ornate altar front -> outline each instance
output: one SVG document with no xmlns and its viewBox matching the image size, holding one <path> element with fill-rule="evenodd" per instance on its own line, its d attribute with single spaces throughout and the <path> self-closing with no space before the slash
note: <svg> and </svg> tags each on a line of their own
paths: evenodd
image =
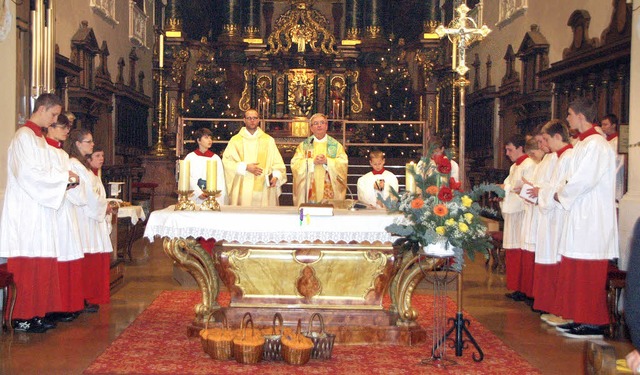
<svg viewBox="0 0 640 375">
<path fill-rule="evenodd" d="M 251 312 L 257 325 L 269 326 L 275 312 L 280 312 L 287 326 L 295 326 L 299 318 L 306 322 L 312 313 L 320 311 L 329 331 L 337 335 L 336 341 L 345 343 L 396 343 L 412 345 L 425 341 L 426 333 L 416 322 L 418 312 L 411 307 L 411 299 L 415 286 L 424 277 L 414 257 L 399 255 L 392 245 L 393 238 L 383 229 L 396 218 L 383 211 L 351 211 L 335 209 L 335 216 L 300 217 L 295 207 L 258 208 L 224 207 L 222 212 L 194 211 L 175 211 L 171 207 L 152 213 L 144 235 L 152 240 L 157 236 L 164 237 L 164 252 L 195 278 L 202 292 L 202 301 L 195 306 L 195 317 L 187 332 L 194 334 L 202 327 L 208 314 L 217 310 L 223 310 L 230 322 L 239 322 L 246 311 Z M 229 307 L 218 306 L 219 278 L 225 284 L 231 296 Z M 195 237 L 218 239 L 211 253 L 206 252 Z M 391 304 L 386 308 L 382 299 L 389 292 Z"/>
</svg>

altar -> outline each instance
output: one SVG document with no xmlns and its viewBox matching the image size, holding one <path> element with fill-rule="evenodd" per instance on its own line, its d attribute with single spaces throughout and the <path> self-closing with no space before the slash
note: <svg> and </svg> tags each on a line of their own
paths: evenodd
<svg viewBox="0 0 640 375">
<path fill-rule="evenodd" d="M 246 311 L 251 313 L 258 326 L 270 326 L 275 312 L 282 314 L 285 325 L 294 327 L 300 318 L 305 324 L 314 312 L 322 313 L 327 331 L 336 334 L 337 343 L 391 343 L 413 345 L 424 342 L 427 332 L 415 322 L 419 313 L 411 307 L 411 297 L 416 286 L 424 276 L 414 255 L 399 253 L 392 245 L 394 238 L 383 229 L 400 216 L 389 215 L 383 210 L 354 211 L 335 209 L 333 216 L 301 216 L 295 207 L 250 208 L 224 206 L 221 212 L 201 211 L 176 211 L 171 207 L 151 213 L 144 235 L 152 241 L 157 237 L 164 238 L 164 252 L 194 277 L 202 293 L 202 301 L 194 307 L 195 317 L 187 332 L 195 335 L 211 312 L 223 311 L 229 321 L 237 325 Z M 220 290 L 219 279 L 224 283 L 230 294 L 229 307 L 220 307 L 216 301 Z M 216 239 L 214 249 L 205 250 L 198 239 Z M 382 302 L 387 294 L 391 304 Z"/>
</svg>

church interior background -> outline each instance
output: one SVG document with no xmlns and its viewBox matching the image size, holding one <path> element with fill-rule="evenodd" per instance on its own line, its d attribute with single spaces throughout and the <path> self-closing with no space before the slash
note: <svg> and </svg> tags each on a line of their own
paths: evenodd
<svg viewBox="0 0 640 375">
<path fill-rule="evenodd" d="M 599 118 L 610 112 L 619 115 L 621 126 L 621 150 L 627 161 L 626 193 L 619 206 L 620 239 L 623 268 L 631 231 L 640 211 L 640 143 L 640 109 L 631 105 L 640 97 L 640 75 L 637 68 L 640 57 L 640 0 L 546 1 L 512 0 L 466 0 L 470 17 L 493 30 L 482 42 L 471 42 L 467 54 L 469 87 L 465 114 L 458 114 L 451 42 L 434 34 L 437 26 L 451 23 L 460 0 L 128 0 L 43 0 L 18 2 L 5 0 L 2 9 L 10 18 L 0 25 L 0 51 L 5 60 L 0 86 L 13 89 L 0 91 L 1 120 L 0 159 L 4 169 L 10 135 L 29 115 L 32 97 L 51 90 L 63 97 L 67 109 L 76 115 L 76 127 L 88 127 L 105 151 L 104 181 L 128 180 L 125 196 L 147 198 L 149 191 L 133 190 L 131 182 L 154 183 L 154 210 L 175 202 L 175 161 L 195 148 L 190 136 L 198 127 L 210 127 L 216 140 L 213 150 L 221 153 L 228 139 L 242 126 L 242 113 L 249 108 L 257 108 L 266 131 L 275 137 L 287 163 L 294 145 L 309 133 L 305 120 L 315 112 L 325 113 L 330 121 L 330 133 L 344 142 L 350 157 L 349 185 L 369 169 L 364 157 L 371 148 L 381 148 L 398 175 L 404 175 L 404 163 L 419 158 L 432 134 L 441 135 L 458 156 L 460 115 L 466 118 L 465 153 L 468 185 L 502 181 L 510 165 L 503 152 L 503 141 L 514 133 L 525 133 L 553 118 L 565 118 L 569 101 L 584 95 L 597 101 Z M 6 174 L 0 174 L 0 198 L 4 197 Z M 31 42 L 34 32 L 47 36 L 38 45 Z M 53 9 L 54 18 L 47 18 L 47 11 Z"/>
</svg>

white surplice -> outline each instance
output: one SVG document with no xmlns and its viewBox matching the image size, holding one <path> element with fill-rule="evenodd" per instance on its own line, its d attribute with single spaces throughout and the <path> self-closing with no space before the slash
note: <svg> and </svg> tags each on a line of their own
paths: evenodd
<svg viewBox="0 0 640 375">
<path fill-rule="evenodd" d="M 594 133 L 575 145 L 568 178 L 566 182 L 558 191 L 558 198 L 563 208 L 569 211 L 561 247 L 563 256 L 576 259 L 593 260 L 613 259 L 619 256 L 617 219 L 615 205 L 615 154 L 604 137 Z"/>
<path fill-rule="evenodd" d="M 503 238 L 503 247 L 506 249 L 520 249 L 524 247 L 521 228 L 524 215 L 524 200 L 513 190 L 522 186 L 522 181 L 523 177 L 530 181 L 536 164 L 529 156 L 519 164 L 513 163 L 510 168 L 510 173 L 504 181 L 504 186 L 505 196 L 500 205 L 504 221 Z"/>
<path fill-rule="evenodd" d="M 395 188 L 396 193 L 399 189 L 399 185 L 397 177 L 392 173 L 385 169 L 382 174 L 374 175 L 373 172 L 369 172 L 358 179 L 357 184 L 357 190 L 358 200 L 369 205 L 380 208 L 384 207 L 378 202 L 378 198 L 387 199 L 390 195 L 391 188 Z M 381 191 L 375 188 L 375 183 L 380 180 L 384 180 L 384 189 Z"/>
<path fill-rule="evenodd" d="M 522 250 L 536 251 L 537 233 L 538 233 L 540 209 L 539 209 L 538 205 L 525 201 L 525 211 L 522 228 L 523 244 Z M 539 187 L 549 185 L 554 167 L 557 160 L 557 153 L 550 153 L 544 155 L 543 159 L 535 166 L 531 182 L 534 186 Z"/>
<path fill-rule="evenodd" d="M 62 170 L 51 161 L 51 155 L 44 137 L 36 135 L 32 129 L 24 126 L 17 130 L 10 144 L 7 155 L 8 177 L 0 226 L 0 257 L 10 258 L 15 257 L 40 257 L 55 258 L 57 254 L 55 243 L 56 231 L 55 232 L 56 211 L 61 205 L 64 198 L 69 176 L 68 170 Z"/>
<path fill-rule="evenodd" d="M 71 169 L 79 175 L 80 185 L 74 189 L 81 189 L 86 198 L 86 205 L 74 206 L 78 220 L 80 237 L 84 254 L 105 253 L 113 252 L 110 236 L 109 221 L 106 212 L 108 202 L 106 198 L 106 193 L 103 185 L 98 176 L 96 175 L 75 158 L 70 158 Z"/>
<path fill-rule="evenodd" d="M 79 228 L 75 206 L 86 205 L 86 196 L 81 188 L 77 187 L 70 189 L 65 193 L 65 198 L 57 212 L 57 220 L 55 221 L 56 231 L 55 229 L 56 237 L 57 254 L 58 261 L 70 261 L 79 259 L 84 257 L 84 253 L 82 249 Z M 62 170 L 71 170 L 69 156 L 64 150 L 49 145 L 49 151 L 52 155 L 51 160 Z"/>
<path fill-rule="evenodd" d="M 219 156 L 215 154 L 211 157 L 197 155 L 194 151 L 185 156 L 184 160 L 190 162 L 190 189 L 194 191 L 191 200 L 198 204 L 202 204 L 204 200 L 199 197 L 203 194 L 202 190 L 198 185 L 198 181 L 201 180 L 206 181 L 206 165 L 208 160 L 214 160 L 217 164 L 217 176 L 216 174 L 217 189 L 222 192 L 216 197 L 216 201 L 221 205 L 226 205 L 228 201 L 224 173 L 224 168 L 221 160 Z"/>
</svg>

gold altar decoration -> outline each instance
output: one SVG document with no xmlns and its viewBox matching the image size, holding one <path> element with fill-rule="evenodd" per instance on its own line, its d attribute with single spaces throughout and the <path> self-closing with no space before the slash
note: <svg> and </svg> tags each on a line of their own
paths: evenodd
<svg viewBox="0 0 640 375">
<path fill-rule="evenodd" d="M 314 84 L 313 84 L 316 74 L 315 70 L 307 68 L 299 68 L 295 69 L 290 69 L 288 73 L 289 89 L 288 95 L 289 111 L 292 114 L 296 116 L 308 116 L 313 103 L 316 99 L 316 93 L 314 90 Z"/>
<path fill-rule="evenodd" d="M 164 238 L 164 251 L 176 264 L 194 277 L 202 293 L 202 302 L 195 306 L 195 318 L 188 332 L 194 336 L 206 323 L 207 318 L 211 312 L 222 310 L 231 320 L 238 319 L 250 308 L 257 322 L 271 320 L 275 312 L 287 309 L 287 322 L 293 324 L 299 317 L 306 318 L 311 313 L 322 310 L 327 319 L 347 319 L 361 326 L 346 334 L 338 332 L 338 342 L 354 342 L 349 340 L 370 339 L 376 342 L 397 342 L 402 335 L 404 342 L 413 345 L 426 339 L 416 321 L 419 314 L 411 305 L 412 294 L 424 275 L 418 263 L 419 257 L 396 249 L 390 244 L 346 243 L 306 243 L 248 244 L 218 242 L 210 256 L 195 239 Z M 218 278 L 224 282 L 231 295 L 230 307 L 222 308 L 216 303 L 220 288 Z M 421 260 L 426 270 L 436 266 L 440 259 L 429 258 Z M 387 311 L 382 304 L 383 297 L 388 292 L 391 298 L 391 306 Z"/>
<path fill-rule="evenodd" d="M 329 24 L 326 18 L 319 12 L 312 8 L 314 0 L 290 0 L 291 7 L 288 11 L 281 15 L 275 23 L 275 28 L 269 37 L 267 42 L 270 49 L 265 54 L 271 54 L 288 53 L 295 43 L 298 53 L 304 53 L 307 46 L 314 52 L 321 52 L 325 54 L 338 54 L 335 36 L 328 30 Z"/>
<path fill-rule="evenodd" d="M 310 135 L 310 131 L 308 123 L 308 119 L 305 117 L 294 117 L 291 126 L 291 135 L 294 137 L 307 137 Z"/>
<path fill-rule="evenodd" d="M 192 211 L 195 210 L 195 203 L 188 198 L 193 194 L 193 190 L 177 190 L 178 197 L 178 201 L 175 206 L 173 210 L 180 211 L 188 210 Z"/>
<path fill-rule="evenodd" d="M 221 211 L 220 205 L 216 199 L 217 196 L 220 195 L 221 191 L 219 190 L 208 190 L 204 189 L 206 190 L 202 190 L 203 194 L 207 196 L 207 197 L 201 205 L 201 209 L 206 210 L 217 211 Z"/>
</svg>

